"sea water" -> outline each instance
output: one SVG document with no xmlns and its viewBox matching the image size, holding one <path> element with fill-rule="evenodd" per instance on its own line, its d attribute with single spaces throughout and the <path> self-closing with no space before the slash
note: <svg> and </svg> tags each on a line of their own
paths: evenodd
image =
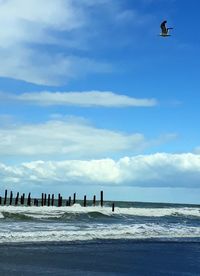
<svg viewBox="0 0 200 276">
<path fill-rule="evenodd" d="M 60 207 L 50 207 L 46 206 L 40 207 L 30 206 L 0 206 L 0 243 L 11 243 L 42 242 L 73 242 L 80 241 L 109 240 L 145 240 L 153 239 L 165 241 L 200 241 L 200 205 L 188 205 L 148 203 L 115 202 L 115 209 L 112 213 L 111 202 L 105 202 L 103 207 L 99 206 L 92 206 L 84 207 L 77 203 L 72 206 Z"/>
</svg>

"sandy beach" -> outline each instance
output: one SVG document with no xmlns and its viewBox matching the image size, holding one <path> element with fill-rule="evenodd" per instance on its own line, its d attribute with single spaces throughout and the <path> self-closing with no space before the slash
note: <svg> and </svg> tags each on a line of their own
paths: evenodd
<svg viewBox="0 0 200 276">
<path fill-rule="evenodd" d="M 141 275 L 199 275 L 200 271 L 200 242 L 174 242 L 148 241 L 139 241 L 120 240 L 116 241 L 102 241 L 67 243 L 47 243 L 13 244 L 2 244 L 0 252 L 0 275 L 51 275 Z"/>
</svg>

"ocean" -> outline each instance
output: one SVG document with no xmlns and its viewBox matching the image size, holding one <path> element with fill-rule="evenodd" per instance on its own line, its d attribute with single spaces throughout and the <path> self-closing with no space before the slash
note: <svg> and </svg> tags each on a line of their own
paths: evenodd
<svg viewBox="0 0 200 276">
<path fill-rule="evenodd" d="M 82 206 L 82 201 L 70 206 L 63 207 L 7 206 L 0 206 L 0 275 L 33 275 L 37 272 L 41 275 L 138 275 L 200 275 L 200 206 L 196 205 L 126 202 L 115 202 L 115 210 L 112 212 L 111 202 L 105 202 L 103 207 L 99 206 Z"/>
</svg>

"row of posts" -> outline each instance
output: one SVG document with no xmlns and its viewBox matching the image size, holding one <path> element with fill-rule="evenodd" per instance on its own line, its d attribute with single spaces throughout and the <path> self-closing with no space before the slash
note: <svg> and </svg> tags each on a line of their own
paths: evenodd
<svg viewBox="0 0 200 276">
<path fill-rule="evenodd" d="M 24 192 L 20 197 L 18 191 L 14 200 L 13 196 L 13 192 L 11 190 L 10 194 L 9 201 L 8 203 L 8 194 L 6 189 L 5 191 L 5 195 L 3 199 L 0 195 L 0 205 L 8 205 L 6 204 L 12 205 L 14 201 L 14 205 L 18 205 L 19 203 L 22 205 L 26 204 L 25 203 L 25 196 Z M 50 195 L 51 194 L 42 193 L 41 198 L 41 206 L 53 206 L 55 205 L 55 201 L 54 194 Z M 73 200 L 71 196 L 66 200 L 65 205 L 66 206 L 70 206 L 76 203 L 76 193 L 74 193 L 73 198 Z M 64 206 L 64 203 L 63 198 L 59 192 L 58 197 L 58 201 L 57 206 L 60 207 Z M 31 206 L 32 204 L 31 197 L 31 193 L 29 193 L 27 199 L 27 206 Z M 103 207 L 103 191 L 101 191 L 100 194 L 100 206 Z M 35 206 L 39 206 L 39 200 L 35 198 L 34 197 L 33 204 Z M 86 207 L 87 205 L 87 200 L 86 195 L 84 195 L 83 206 Z M 93 206 L 96 206 L 96 195 L 94 195 L 93 198 Z M 114 203 L 112 203 L 112 210 L 114 213 L 114 207 L 115 209 Z"/>
</svg>

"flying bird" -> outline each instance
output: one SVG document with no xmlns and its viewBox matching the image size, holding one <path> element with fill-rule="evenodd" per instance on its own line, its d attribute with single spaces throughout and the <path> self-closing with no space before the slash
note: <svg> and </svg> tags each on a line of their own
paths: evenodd
<svg viewBox="0 0 200 276">
<path fill-rule="evenodd" d="M 161 32 L 160 36 L 161 36 L 165 37 L 170 36 L 169 31 L 169 30 L 174 28 L 169 27 L 171 28 L 167 28 L 166 25 L 167 21 L 166 20 L 162 22 L 160 26 L 161 30 Z"/>
</svg>

